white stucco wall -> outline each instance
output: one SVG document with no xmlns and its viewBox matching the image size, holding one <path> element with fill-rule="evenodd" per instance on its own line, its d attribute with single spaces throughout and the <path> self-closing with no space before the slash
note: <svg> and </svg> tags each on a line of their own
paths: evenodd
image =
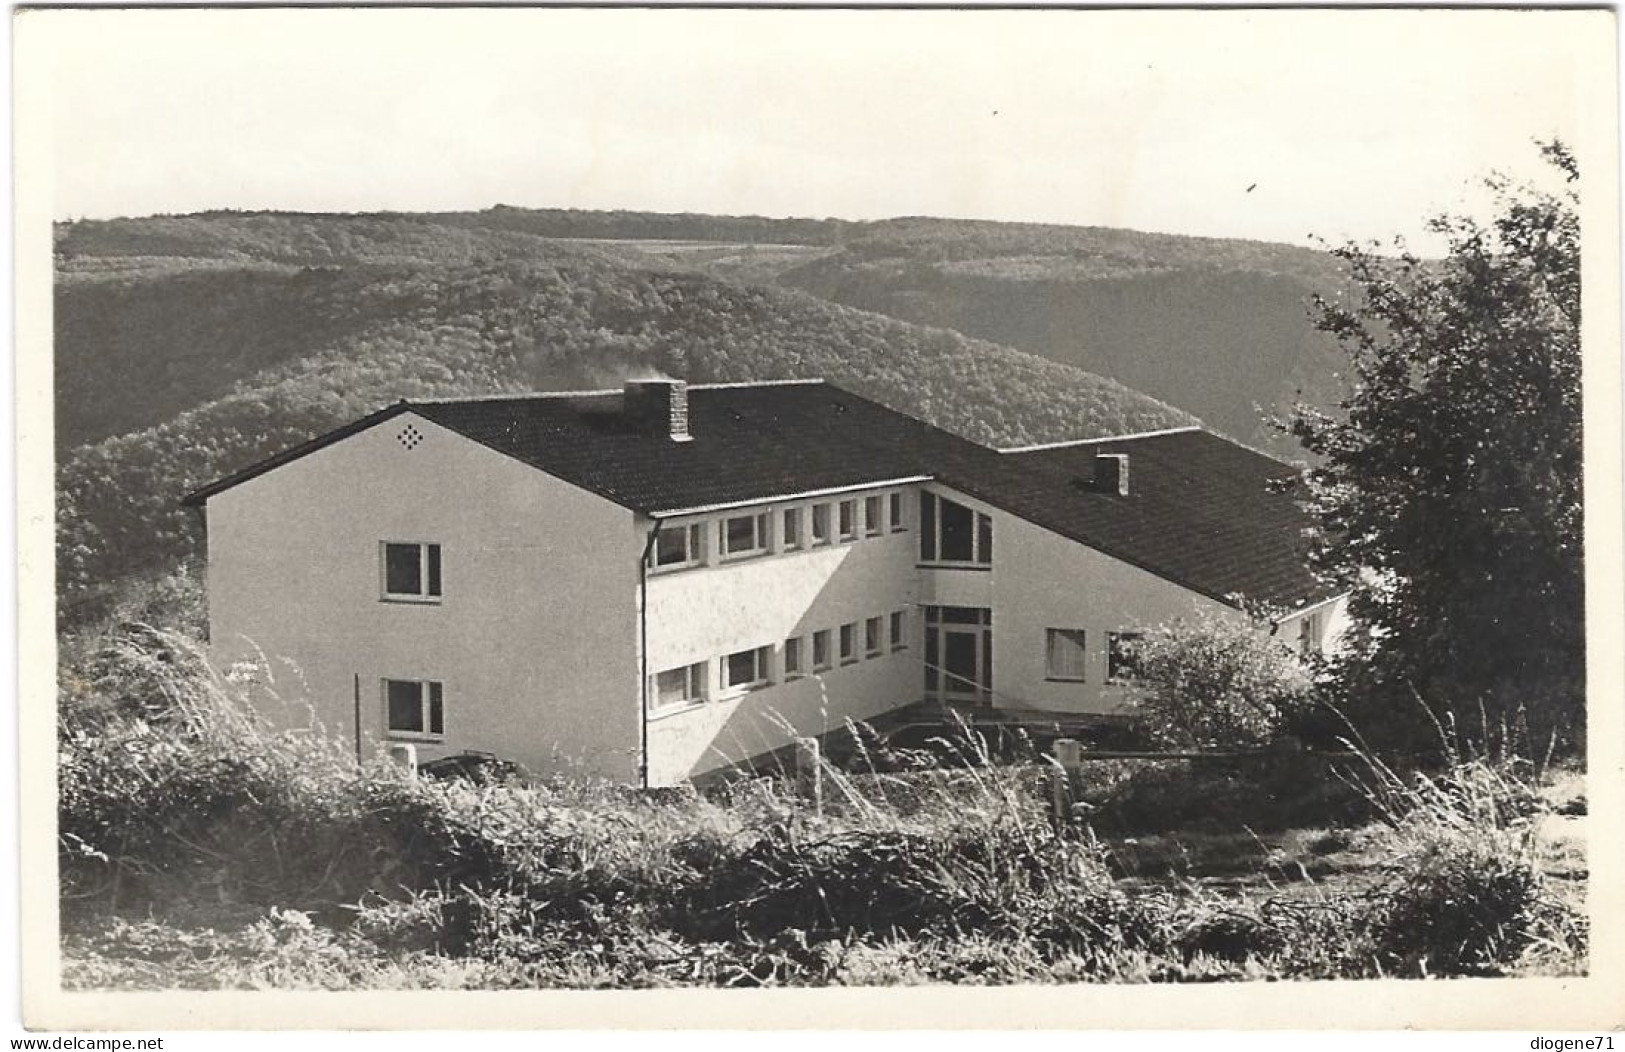
<svg viewBox="0 0 1625 1052">
<path fill-rule="evenodd" d="M 572 770 L 628 781 L 635 779 L 639 745 L 635 591 L 641 543 L 631 512 L 408 413 L 389 420 L 223 492 L 208 500 L 208 585 L 212 651 L 222 666 L 260 650 L 271 660 L 281 696 L 308 698 L 309 712 L 294 703 L 277 714 L 283 722 L 302 723 L 314 715 L 327 732 L 354 742 L 354 681 L 359 675 L 363 749 L 374 750 L 385 737 L 382 678 L 437 680 L 444 684 L 445 742 L 417 745 L 420 760 L 470 748 L 517 760 L 539 773 Z M 445 594 L 438 605 L 388 602 L 380 598 L 380 542 L 386 540 L 441 543 Z M 395 437 L 409 421 L 425 437 L 409 451 Z"/>
<path fill-rule="evenodd" d="M 1205 611 L 1225 616 L 1243 616 L 1232 608 L 946 487 L 932 486 L 936 492 L 992 517 L 994 553 L 991 572 L 940 569 L 923 571 L 921 592 L 927 602 L 945 605 L 986 606 L 993 610 L 993 685 L 996 706 L 1107 714 L 1122 711 L 1124 690 L 1107 683 L 1108 633 L 1134 630 Z M 1084 682 L 1051 681 L 1046 678 L 1046 629 L 1083 629 L 1087 648 Z"/>
<path fill-rule="evenodd" d="M 845 719 L 863 720 L 920 698 L 919 623 L 915 607 L 917 538 L 913 528 L 915 498 L 910 489 L 904 502 L 909 529 L 822 548 L 776 554 L 650 576 L 648 639 L 650 673 L 706 660 L 713 696 L 720 686 L 719 657 L 751 647 L 771 646 L 774 685 L 734 698 L 719 698 L 676 711 L 655 711 L 649 723 L 651 784 L 669 784 L 787 745 L 793 737 L 841 728 Z M 783 678 L 783 644 L 788 637 L 805 637 L 806 659 L 811 668 L 811 633 L 829 628 L 835 666 L 827 672 L 787 682 Z M 894 653 L 888 644 L 879 658 L 862 657 L 862 623 L 871 616 L 887 617 L 898 608 L 907 610 L 908 649 Z M 852 665 L 839 665 L 838 627 L 857 621 L 859 660 Z M 771 509 L 775 517 L 793 501 L 748 510 Z"/>
</svg>

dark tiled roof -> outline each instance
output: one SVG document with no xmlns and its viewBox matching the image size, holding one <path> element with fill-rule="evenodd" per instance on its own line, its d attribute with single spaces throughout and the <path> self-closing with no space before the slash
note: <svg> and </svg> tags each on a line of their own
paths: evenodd
<svg viewBox="0 0 1625 1052">
<path fill-rule="evenodd" d="M 929 448 L 905 439 L 911 430 L 962 441 L 832 385 L 813 382 L 688 388 L 691 442 L 677 442 L 642 430 L 627 420 L 620 393 L 482 400 L 414 404 L 415 410 L 434 422 L 639 512 L 662 513 L 928 475 Z"/>
<path fill-rule="evenodd" d="M 1306 518 L 1296 502 L 1298 469 L 1211 433 L 1191 429 L 1002 454 L 1004 468 L 997 476 L 966 479 L 989 503 L 1216 599 L 1229 601 L 1236 596 L 1288 608 L 1330 597 L 1336 592 L 1318 583 L 1307 567 Z M 1128 454 L 1129 495 L 1095 492 L 1083 482 L 1093 476 L 1093 459 L 1098 452 Z"/>
<path fill-rule="evenodd" d="M 1294 468 L 1196 429 L 1001 454 L 826 383 L 804 383 L 689 387 L 690 442 L 650 434 L 628 422 L 619 392 L 399 404 L 202 489 L 187 498 L 193 503 L 395 414 L 411 410 L 455 432 L 638 512 L 659 514 L 928 476 L 1051 530 L 1223 602 L 1236 595 L 1289 606 L 1329 594 L 1310 577 L 1303 560 L 1301 512 L 1274 484 L 1294 477 Z M 1078 483 L 1091 476 L 1096 451 L 1130 454 L 1130 494 L 1125 497 L 1090 492 Z"/>
</svg>

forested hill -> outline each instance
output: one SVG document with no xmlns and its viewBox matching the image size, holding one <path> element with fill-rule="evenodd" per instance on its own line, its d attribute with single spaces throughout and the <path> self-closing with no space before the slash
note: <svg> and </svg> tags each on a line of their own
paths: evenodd
<svg viewBox="0 0 1625 1052">
<path fill-rule="evenodd" d="M 186 490 L 396 399 L 614 385 L 625 375 L 655 369 L 699 382 L 820 376 L 978 440 L 1015 444 L 1189 424 L 1193 417 L 1109 380 L 1001 346 L 840 306 L 794 290 L 728 283 L 695 271 L 528 234 L 403 216 L 221 215 L 70 224 L 57 235 L 56 360 L 59 461 L 59 588 L 68 610 L 85 609 L 127 574 L 167 567 L 196 550 L 195 524 L 175 503 Z"/>
<path fill-rule="evenodd" d="M 1004 344 L 1111 378 L 1192 412 L 1230 436 L 1297 457 L 1302 451 L 1262 423 L 1263 413 L 1280 411 L 1298 399 L 1328 407 L 1342 394 L 1337 348 L 1309 322 L 1307 303 L 1316 292 L 1333 298 L 1347 291 L 1341 266 L 1326 252 L 1281 244 L 1157 234 L 1118 229 L 922 218 L 853 222 L 499 208 L 442 217 L 465 227 L 617 242 L 622 248 L 721 276 L 803 289 L 828 300 Z"/>
</svg>

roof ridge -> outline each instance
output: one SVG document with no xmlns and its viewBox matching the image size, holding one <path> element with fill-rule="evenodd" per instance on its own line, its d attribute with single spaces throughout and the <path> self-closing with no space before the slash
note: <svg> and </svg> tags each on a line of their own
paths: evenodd
<svg viewBox="0 0 1625 1052">
<path fill-rule="evenodd" d="M 996 448 L 996 452 L 1003 454 L 1015 454 L 1078 446 L 1140 439 L 1203 430 L 1200 425 L 1186 425 L 1177 427 L 1124 434 L 1035 444 L 1024 446 Z"/>
<path fill-rule="evenodd" d="M 541 391 L 521 393 L 477 395 L 453 398 L 443 398 L 418 400 L 402 398 L 394 404 L 412 406 L 439 406 L 486 402 L 511 401 L 558 398 L 598 397 L 623 394 L 623 388 L 607 389 L 555 391 Z"/>
<path fill-rule="evenodd" d="M 705 383 L 691 383 L 687 386 L 690 391 L 699 390 L 712 390 L 757 387 L 796 386 L 809 386 L 824 385 L 829 382 L 822 378 L 804 378 L 800 379 L 787 379 Z"/>
<path fill-rule="evenodd" d="M 417 400 L 402 398 L 396 404 L 426 406 L 499 401 L 518 401 L 549 398 L 595 397 L 623 394 L 624 387 L 600 389 L 563 390 L 481 395 Z M 763 387 L 824 385 L 829 382 L 822 378 L 791 379 L 704 383 L 686 383 L 689 391 Z"/>
</svg>

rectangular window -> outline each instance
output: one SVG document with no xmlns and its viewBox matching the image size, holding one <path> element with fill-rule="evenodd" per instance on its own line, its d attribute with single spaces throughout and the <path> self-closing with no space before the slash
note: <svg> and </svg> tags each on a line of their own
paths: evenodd
<svg viewBox="0 0 1625 1052">
<path fill-rule="evenodd" d="M 939 559 L 945 561 L 970 562 L 974 560 L 974 511 L 953 501 L 940 500 L 940 513 Z"/>
<path fill-rule="evenodd" d="M 769 647 L 758 647 L 729 654 L 723 661 L 723 688 L 729 690 L 746 690 L 765 685 L 768 680 L 767 668 Z"/>
<path fill-rule="evenodd" d="M 652 565 L 657 569 L 673 569 L 698 565 L 703 561 L 704 545 L 703 523 L 674 526 L 661 526 L 657 535 Z"/>
<path fill-rule="evenodd" d="M 902 492 L 895 492 L 890 494 L 888 499 L 890 527 L 892 532 L 901 532 L 905 530 L 903 496 Z"/>
<path fill-rule="evenodd" d="M 427 740 L 438 740 L 444 736 L 443 686 L 439 681 L 425 681 L 385 679 L 383 685 L 387 734 L 391 736 Z"/>
<path fill-rule="evenodd" d="M 671 669 L 659 673 L 654 677 L 653 708 L 658 709 L 705 701 L 707 662 L 698 662 L 689 665 Z"/>
<path fill-rule="evenodd" d="M 802 508 L 784 509 L 782 521 L 782 533 L 783 549 L 788 551 L 800 549 L 802 543 L 801 536 Z"/>
<path fill-rule="evenodd" d="M 1086 634 L 1082 629 L 1046 629 L 1046 680 L 1080 682 L 1085 681 L 1086 655 Z"/>
<path fill-rule="evenodd" d="M 839 538 L 843 543 L 857 539 L 857 500 L 844 500 L 839 503 L 838 508 Z"/>
<path fill-rule="evenodd" d="M 382 559 L 383 595 L 385 599 L 425 602 L 439 602 L 442 595 L 441 568 L 441 548 L 440 544 L 384 542 L 382 546 Z"/>
<path fill-rule="evenodd" d="M 839 629 L 839 648 L 840 660 L 843 665 L 857 661 L 856 648 L 856 629 L 858 625 L 854 622 L 841 625 Z"/>
<path fill-rule="evenodd" d="M 724 554 L 729 557 L 738 557 L 762 553 L 767 550 L 768 517 L 766 513 L 751 514 L 726 518 L 724 525 Z"/>
<path fill-rule="evenodd" d="M 831 542 L 830 504 L 819 504 L 812 507 L 812 541 L 815 546 L 829 545 Z"/>
<path fill-rule="evenodd" d="M 812 637 L 812 658 L 814 670 L 821 671 L 829 669 L 832 664 L 830 648 L 831 636 L 830 629 L 815 631 Z"/>
<path fill-rule="evenodd" d="M 798 676 L 804 673 L 802 651 L 802 638 L 790 638 L 784 642 L 784 671 L 787 678 Z"/>
<path fill-rule="evenodd" d="M 921 492 L 920 557 L 924 563 L 962 563 L 980 566 L 991 566 L 993 542 L 991 520 L 989 516 L 942 497 Z"/>
<path fill-rule="evenodd" d="M 877 616 L 866 619 L 864 629 L 865 653 L 867 657 L 879 656 L 883 650 L 883 642 L 882 633 L 883 623 L 881 617 Z"/>
<path fill-rule="evenodd" d="M 884 522 L 882 517 L 883 505 L 881 496 L 877 495 L 865 498 L 864 505 L 864 531 L 866 536 L 878 536 L 884 532 Z"/>
<path fill-rule="evenodd" d="M 891 613 L 889 626 L 890 634 L 890 646 L 893 651 L 898 651 L 906 648 L 905 631 L 905 611 L 896 611 Z"/>
<path fill-rule="evenodd" d="M 1142 632 L 1108 632 L 1108 665 L 1107 678 L 1110 683 L 1134 674 L 1138 669 L 1138 662 L 1135 647 L 1142 637 Z"/>
</svg>

